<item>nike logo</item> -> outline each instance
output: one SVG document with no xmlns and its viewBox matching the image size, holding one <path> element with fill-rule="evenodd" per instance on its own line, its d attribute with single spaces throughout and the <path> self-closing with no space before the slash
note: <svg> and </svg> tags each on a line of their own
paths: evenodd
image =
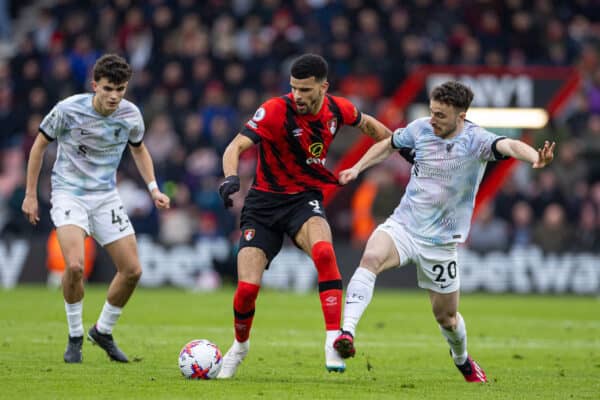
<svg viewBox="0 0 600 400">
<path fill-rule="evenodd" d="M 128 225 L 125 226 L 118 229 L 120 230 L 118 231 L 122 232 L 128 228 L 130 226 Z"/>
<path fill-rule="evenodd" d="M 440 288 L 443 289 L 450 287 L 452 284 L 450 283 L 451 284 L 444 285 L 440 285 Z"/>
</svg>

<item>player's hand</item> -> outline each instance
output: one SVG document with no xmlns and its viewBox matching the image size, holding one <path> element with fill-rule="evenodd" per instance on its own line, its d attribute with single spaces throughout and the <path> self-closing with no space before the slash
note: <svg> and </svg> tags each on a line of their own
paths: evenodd
<svg viewBox="0 0 600 400">
<path fill-rule="evenodd" d="M 538 148 L 538 160 L 531 166 L 534 168 L 542 168 L 551 163 L 554 157 L 555 142 L 550 143 L 549 141 L 545 141 L 543 148 Z"/>
<path fill-rule="evenodd" d="M 37 196 L 28 196 L 26 195 L 23 201 L 22 206 L 22 210 L 25 215 L 27 219 L 32 225 L 36 225 L 39 221 L 38 207 L 38 203 Z"/>
<path fill-rule="evenodd" d="M 351 168 L 349 169 L 343 170 L 339 173 L 339 177 L 338 180 L 340 184 L 344 185 L 356 179 L 359 173 L 359 171 L 355 168 Z"/>
<path fill-rule="evenodd" d="M 154 203 L 157 208 L 162 209 L 166 209 L 170 208 L 170 198 L 166 195 L 158 190 L 159 189 L 154 189 L 151 194 Z"/>
<path fill-rule="evenodd" d="M 226 177 L 219 187 L 219 194 L 223 201 L 225 208 L 233 207 L 233 200 L 229 197 L 233 194 L 239 191 L 240 187 L 240 178 L 236 175 L 231 175 Z"/>
</svg>

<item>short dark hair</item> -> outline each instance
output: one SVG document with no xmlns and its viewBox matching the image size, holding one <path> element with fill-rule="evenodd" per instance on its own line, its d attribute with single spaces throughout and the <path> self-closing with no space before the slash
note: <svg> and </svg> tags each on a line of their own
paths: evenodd
<svg viewBox="0 0 600 400">
<path fill-rule="evenodd" d="M 326 79 L 328 74 L 328 65 L 325 59 L 319 55 L 315 54 L 304 54 L 294 61 L 291 68 L 291 76 L 297 79 L 305 79 L 314 76 L 317 81 L 321 81 Z"/>
<path fill-rule="evenodd" d="M 132 69 L 125 59 L 115 54 L 106 54 L 99 58 L 96 62 L 93 69 L 93 78 L 96 82 L 103 78 L 107 78 L 108 81 L 114 84 L 120 84 L 129 81 L 132 75 Z"/>
<path fill-rule="evenodd" d="M 472 91 L 468 86 L 456 81 L 448 81 L 434 88 L 431 93 L 430 99 L 442 103 L 447 104 L 466 111 L 469 107 L 473 99 L 474 95 Z"/>
</svg>

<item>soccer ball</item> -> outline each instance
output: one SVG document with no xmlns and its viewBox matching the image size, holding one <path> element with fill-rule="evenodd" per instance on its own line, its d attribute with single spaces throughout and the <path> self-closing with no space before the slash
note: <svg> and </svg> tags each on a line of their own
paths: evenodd
<svg viewBox="0 0 600 400">
<path fill-rule="evenodd" d="M 217 376 L 222 366 L 223 356 L 218 346 L 208 340 L 202 339 L 197 340 L 192 340 L 183 347 L 179 355 L 179 367 L 183 376 L 190 379 L 212 379 Z"/>
</svg>

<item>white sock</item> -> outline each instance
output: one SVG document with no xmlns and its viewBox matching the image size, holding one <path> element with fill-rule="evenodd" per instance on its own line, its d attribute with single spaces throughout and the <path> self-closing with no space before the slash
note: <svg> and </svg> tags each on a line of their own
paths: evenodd
<svg viewBox="0 0 600 400">
<path fill-rule="evenodd" d="M 332 346 L 335 340 L 340 334 L 340 330 L 327 330 L 326 333 L 326 346 Z"/>
<path fill-rule="evenodd" d="M 82 318 L 82 313 L 83 307 L 82 300 L 76 303 L 70 304 L 65 301 L 65 307 L 68 325 L 69 333 L 69 337 L 82 337 L 84 333 Z"/>
<path fill-rule="evenodd" d="M 110 304 L 106 301 L 104 305 L 99 318 L 97 322 L 96 327 L 99 332 L 103 334 L 111 334 L 114 327 L 120 316 L 122 312 L 122 308 L 114 306 Z"/>
<path fill-rule="evenodd" d="M 358 267 L 353 275 L 347 288 L 344 309 L 343 330 L 355 335 L 356 327 L 362 315 L 372 299 L 376 277 L 374 273 L 363 267 Z"/>
<path fill-rule="evenodd" d="M 457 312 L 457 324 L 455 329 L 446 329 L 440 326 L 441 333 L 446 339 L 450 347 L 455 364 L 462 365 L 467 359 L 467 335 L 465 323 L 460 313 Z"/>
</svg>

